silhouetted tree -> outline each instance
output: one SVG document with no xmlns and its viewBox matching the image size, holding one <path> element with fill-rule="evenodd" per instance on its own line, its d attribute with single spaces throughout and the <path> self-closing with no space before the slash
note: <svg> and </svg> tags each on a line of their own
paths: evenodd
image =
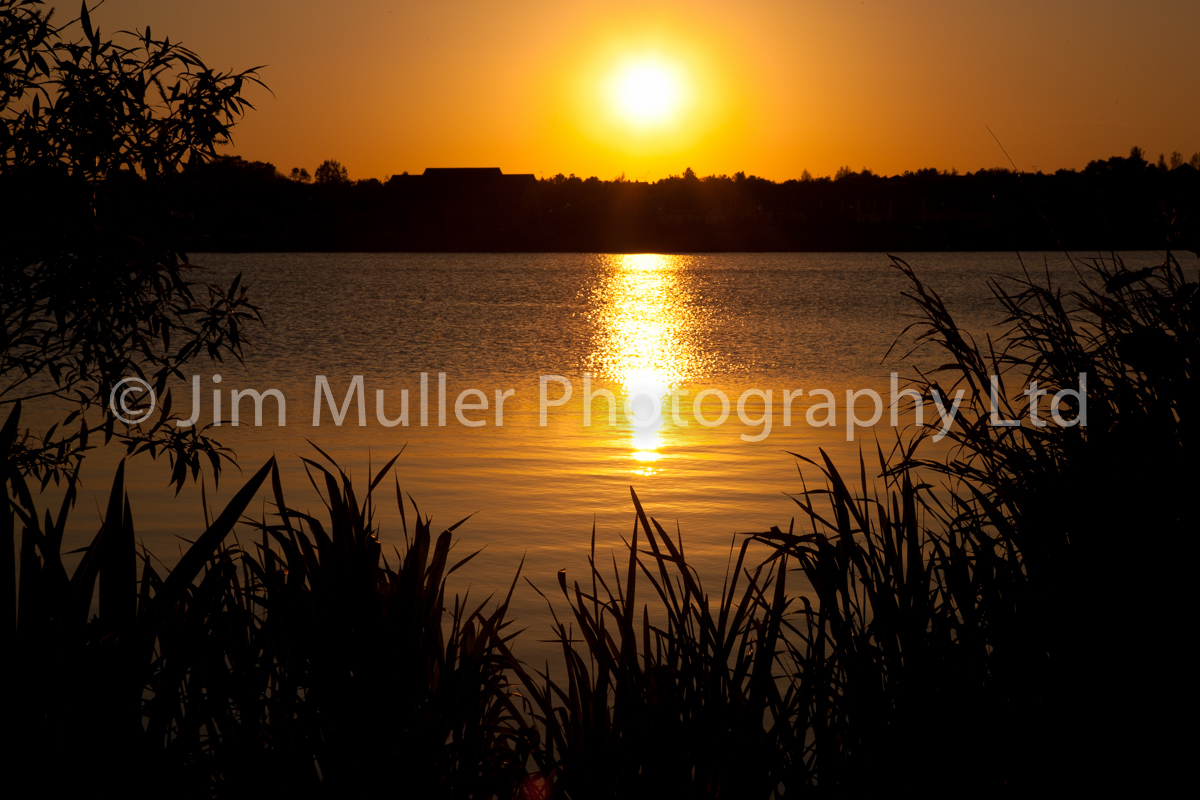
<svg viewBox="0 0 1200 800">
<path fill-rule="evenodd" d="M 325 161 L 316 169 L 314 177 L 316 183 L 321 184 L 331 184 L 344 183 L 348 182 L 348 171 L 339 161 L 330 159 Z"/>
<path fill-rule="evenodd" d="M 312 178 L 306 168 L 292 167 L 289 177 L 291 180 L 306 184 L 311 182 Z"/>
<path fill-rule="evenodd" d="M 246 82 L 258 83 L 255 71 L 220 73 L 207 69 L 195 54 L 177 44 L 152 38 L 149 29 L 104 40 L 83 5 L 78 19 L 63 26 L 54 25 L 51 12 L 31 0 L 0 0 L 0 196 L 15 201 L 0 219 L 0 315 L 5 343 L 0 355 L 0 404 L 52 397 L 67 404 L 66 416 L 43 436 L 27 437 L 10 459 L 18 469 L 50 481 L 75 470 L 92 435 L 117 438 L 133 450 L 168 454 L 174 465 L 171 481 L 178 485 L 199 471 L 202 455 L 217 467 L 219 448 L 194 428 L 175 428 L 164 393 L 168 379 L 183 376 L 183 367 L 198 356 L 240 358 L 245 323 L 258 317 L 238 278 L 226 287 L 197 282 L 182 250 L 183 231 L 165 202 L 167 183 L 181 168 L 214 159 L 218 145 L 228 142 L 230 127 L 251 107 L 241 93 Z M 120 426 L 110 408 L 111 392 L 130 375 L 146 379 L 158 395 L 160 416 L 138 427 Z"/>
</svg>

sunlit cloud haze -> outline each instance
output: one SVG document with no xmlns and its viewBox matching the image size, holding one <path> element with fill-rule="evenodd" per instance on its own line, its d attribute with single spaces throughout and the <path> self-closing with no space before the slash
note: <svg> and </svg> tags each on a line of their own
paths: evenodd
<svg viewBox="0 0 1200 800">
<path fill-rule="evenodd" d="M 1091 159 L 1122 155 L 1138 144 L 1150 154 L 1200 151 L 1200 62 L 1195 58 L 1194 35 L 1200 28 L 1200 3 L 1188 0 L 1131 3 L 1028 1 L 986 4 L 936 0 L 896 3 L 765 0 L 640 3 L 586 2 L 397 2 L 366 0 L 344 5 L 297 0 L 212 0 L 203 3 L 109 0 L 92 14 L 104 32 L 147 26 L 196 50 L 211 67 L 226 70 L 265 65 L 260 74 L 273 93 L 255 88 L 248 93 L 257 108 L 237 128 L 231 153 L 272 163 L 284 171 L 338 158 L 355 178 L 381 177 L 431 166 L 498 166 L 507 172 L 655 179 L 691 168 L 699 174 L 745 172 L 777 180 L 833 173 L 841 164 L 887 174 L 926 167 L 966 170 L 1009 165 L 989 127 L 1021 169 L 1081 168 Z M 57 4 L 59 22 L 77 15 L 77 4 Z"/>
</svg>

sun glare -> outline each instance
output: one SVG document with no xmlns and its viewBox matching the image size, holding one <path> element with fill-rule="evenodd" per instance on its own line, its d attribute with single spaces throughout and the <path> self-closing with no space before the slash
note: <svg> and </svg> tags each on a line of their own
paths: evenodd
<svg viewBox="0 0 1200 800">
<path fill-rule="evenodd" d="M 726 52 L 719 36 L 710 31 L 672 25 L 646 25 L 639 30 L 631 30 L 632 24 L 593 29 L 557 58 L 554 68 L 546 71 L 549 81 L 545 93 L 547 130 L 555 133 L 554 148 L 571 142 L 618 174 L 649 180 L 678 172 L 687 167 L 704 168 L 712 148 L 721 145 L 730 131 L 739 127 L 744 116 L 732 86 L 740 82 L 739 63 Z"/>
<path fill-rule="evenodd" d="M 685 99 L 686 89 L 680 69 L 662 59 L 654 57 L 644 57 L 623 63 L 614 74 L 611 85 L 611 99 L 615 112 L 627 123 L 644 128 L 660 126 L 674 121 Z"/>
</svg>

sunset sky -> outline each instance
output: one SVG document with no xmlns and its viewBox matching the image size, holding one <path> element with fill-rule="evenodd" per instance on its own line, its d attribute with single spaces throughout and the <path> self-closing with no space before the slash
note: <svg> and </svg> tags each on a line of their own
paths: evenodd
<svg viewBox="0 0 1200 800">
<path fill-rule="evenodd" d="M 833 173 L 841 164 L 887 174 L 929 166 L 962 171 L 1009 165 L 988 126 L 1021 169 L 1081 168 L 1091 159 L 1126 154 L 1135 143 L 1150 154 L 1200 151 L 1200 63 L 1194 54 L 1200 4 L 1192 0 L 1132 2 L 1036 0 L 989 4 L 924 0 L 900 3 L 775 0 L 647 2 L 404 2 L 365 0 L 343 6 L 309 0 L 108 1 L 92 14 L 103 33 L 151 24 L 155 36 L 181 41 L 218 70 L 263 66 L 261 77 L 273 91 L 250 90 L 256 109 L 236 128 L 232 154 L 311 171 L 327 157 L 342 161 L 352 178 L 378 177 L 435 166 L 499 166 L 505 171 L 656 180 L 690 167 L 701 175 L 742 171 L 776 180 Z M 57 4 L 60 23 L 78 14 L 76 3 Z"/>
</svg>

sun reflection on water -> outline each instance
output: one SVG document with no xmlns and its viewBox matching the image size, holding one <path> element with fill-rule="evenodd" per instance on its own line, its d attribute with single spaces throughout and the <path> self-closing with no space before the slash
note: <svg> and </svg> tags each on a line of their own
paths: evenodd
<svg viewBox="0 0 1200 800">
<path fill-rule="evenodd" d="M 688 257 L 652 254 L 606 256 L 608 272 L 595 300 L 601 330 L 593 355 L 593 365 L 599 375 L 619 386 L 621 391 L 619 419 L 630 425 L 633 473 L 652 476 L 662 470 L 655 466 L 664 456 L 663 426 L 671 411 L 667 402 L 671 392 L 698 375 L 701 359 L 694 342 L 700 314 L 691 306 L 685 280 Z"/>
</svg>

